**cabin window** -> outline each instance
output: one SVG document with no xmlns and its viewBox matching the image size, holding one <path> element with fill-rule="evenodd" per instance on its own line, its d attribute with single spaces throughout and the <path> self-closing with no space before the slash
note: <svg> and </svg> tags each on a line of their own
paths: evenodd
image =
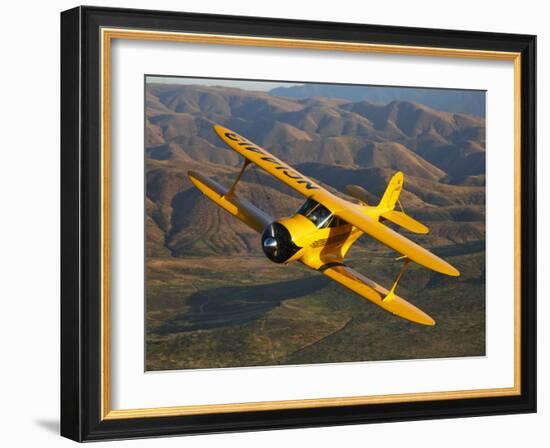
<svg viewBox="0 0 550 448">
<path fill-rule="evenodd" d="M 298 209 L 297 213 L 302 215 L 306 217 L 315 224 L 317 228 L 321 229 L 327 227 L 331 222 L 333 214 L 325 207 L 321 204 L 314 200 L 310 198 Z"/>
<path fill-rule="evenodd" d="M 332 213 L 327 208 L 320 204 L 309 214 L 308 218 L 320 229 L 327 227 L 331 218 L 332 218 Z"/>
<path fill-rule="evenodd" d="M 310 198 L 306 200 L 306 201 L 297 211 L 296 213 L 307 217 L 312 210 L 319 205 L 319 203 L 311 198 Z"/>
</svg>

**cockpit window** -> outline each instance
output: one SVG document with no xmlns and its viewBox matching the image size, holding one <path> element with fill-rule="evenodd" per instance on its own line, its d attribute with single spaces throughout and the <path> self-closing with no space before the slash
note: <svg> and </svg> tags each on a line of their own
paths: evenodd
<svg viewBox="0 0 550 448">
<path fill-rule="evenodd" d="M 325 207 L 320 204 L 307 216 L 318 228 L 324 228 L 328 225 L 329 221 L 332 216 L 331 212 Z"/>
<path fill-rule="evenodd" d="M 317 228 L 321 229 L 327 227 L 330 223 L 332 219 L 332 213 L 325 207 L 316 201 L 310 198 L 298 209 L 297 213 L 302 215 L 306 217 L 315 224 Z"/>
<path fill-rule="evenodd" d="M 308 199 L 307 199 L 305 203 L 300 206 L 296 213 L 307 217 L 310 212 L 319 204 L 318 202 L 310 198 Z"/>
</svg>

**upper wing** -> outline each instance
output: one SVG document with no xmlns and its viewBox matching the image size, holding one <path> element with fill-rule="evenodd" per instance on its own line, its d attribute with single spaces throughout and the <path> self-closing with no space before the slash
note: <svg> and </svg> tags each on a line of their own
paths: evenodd
<svg viewBox="0 0 550 448">
<path fill-rule="evenodd" d="M 419 264 L 437 272 L 452 276 L 460 276 L 459 271 L 441 258 L 422 247 L 388 227 L 374 220 L 355 207 L 350 203 L 351 207 L 343 208 L 333 213 L 379 241 L 385 245 L 404 255 L 411 260 Z"/>
<path fill-rule="evenodd" d="M 279 180 L 306 197 L 310 197 L 315 193 L 320 200 L 331 194 L 316 183 L 265 150 L 257 145 L 236 133 L 219 125 L 214 125 L 214 129 L 218 136 L 230 147 L 251 162 L 255 164 Z"/>
<path fill-rule="evenodd" d="M 298 192 L 306 197 L 312 197 L 329 209 L 333 213 L 371 236 L 415 262 L 435 271 L 452 276 L 459 276 L 459 271 L 443 260 L 410 240 L 368 216 L 361 210 L 361 206 L 352 203 L 334 195 L 266 151 L 262 148 L 243 137 L 219 125 L 215 125 L 214 130 L 225 143 L 241 155 Z"/>
<path fill-rule="evenodd" d="M 389 291 L 376 283 L 353 270 L 347 266 L 339 264 L 328 268 L 323 271 L 325 275 L 360 295 L 383 309 L 407 320 L 425 325 L 434 325 L 435 321 L 427 314 L 404 299 L 396 295 L 389 299 L 383 300 L 387 295 Z"/>
<path fill-rule="evenodd" d="M 206 196 L 214 202 L 255 230 L 260 233 L 274 220 L 271 217 L 248 201 L 233 194 L 228 194 L 228 189 L 215 181 L 199 173 L 189 171 L 188 175 L 192 183 Z"/>
</svg>

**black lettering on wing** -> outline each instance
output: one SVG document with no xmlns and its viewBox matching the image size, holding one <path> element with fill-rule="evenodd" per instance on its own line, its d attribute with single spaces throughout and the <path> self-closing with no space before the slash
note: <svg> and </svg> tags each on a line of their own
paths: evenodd
<svg viewBox="0 0 550 448">
<path fill-rule="evenodd" d="M 302 179 L 302 177 L 296 174 L 295 175 L 291 175 L 287 170 L 284 170 L 283 173 L 288 177 L 292 179 Z"/>
<path fill-rule="evenodd" d="M 272 157 L 269 157 L 265 156 L 267 157 L 262 157 L 261 160 L 275 164 L 280 164 L 280 162 Z"/>
<path fill-rule="evenodd" d="M 226 132 L 225 135 L 227 138 L 233 141 L 237 142 L 241 141 L 241 137 L 234 133 Z"/>
<path fill-rule="evenodd" d="M 313 183 L 311 181 L 303 179 L 302 179 L 297 182 L 297 183 L 301 184 L 305 184 L 306 189 L 309 190 L 315 189 L 319 189 L 317 186 L 313 185 Z"/>
<path fill-rule="evenodd" d="M 260 154 L 264 154 L 264 152 L 259 148 L 255 146 L 245 146 L 242 148 L 250 151 L 253 152 Z"/>
</svg>

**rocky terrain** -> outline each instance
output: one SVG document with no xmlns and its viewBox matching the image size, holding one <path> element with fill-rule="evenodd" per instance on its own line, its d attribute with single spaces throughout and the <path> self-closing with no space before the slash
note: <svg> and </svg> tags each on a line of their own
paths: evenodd
<svg viewBox="0 0 550 448">
<path fill-rule="evenodd" d="M 203 200 L 187 179 L 187 170 L 196 170 L 228 184 L 239 168 L 240 158 L 222 143 L 212 130 L 212 123 L 219 123 L 247 137 L 297 169 L 328 187 L 342 192 L 346 184 L 359 184 L 372 193 L 374 203 L 385 187 L 388 179 L 397 169 L 405 172 L 405 189 L 401 203 L 412 215 L 425 222 L 433 230 L 424 242 L 433 246 L 484 240 L 485 170 L 485 120 L 471 115 L 440 112 L 419 104 L 395 101 L 382 106 L 363 101 L 353 102 L 323 98 L 293 99 L 274 97 L 266 93 L 227 88 L 149 84 L 147 92 L 146 138 L 148 255 L 153 256 L 182 256 L 195 252 L 223 254 L 259 252 L 256 235 L 208 201 Z M 302 200 L 288 188 L 253 168 L 247 171 L 239 190 L 275 218 L 292 213 Z"/>
<path fill-rule="evenodd" d="M 146 84 L 145 150 L 146 174 L 147 332 L 147 368 L 152 370 L 314 362 L 331 362 L 447 356 L 483 355 L 485 348 L 485 119 L 465 113 L 444 112 L 411 101 L 392 101 L 385 104 L 319 96 L 296 98 L 226 87 L 158 84 Z M 439 324 L 431 330 L 400 320 L 377 309 L 345 289 L 299 267 L 273 265 L 261 253 L 259 235 L 202 196 L 189 182 L 186 172 L 194 169 L 228 186 L 240 168 L 239 156 L 223 144 L 211 128 L 216 122 L 243 135 L 342 197 L 346 184 L 357 184 L 368 190 L 375 205 L 392 174 L 399 169 L 405 173 L 405 188 L 400 200 L 406 211 L 430 227 L 428 236 L 407 235 L 449 259 L 464 273 L 455 283 L 420 268 L 413 269 L 403 282 L 402 294 L 434 317 Z M 275 218 L 292 214 L 304 199 L 256 168 L 248 168 L 237 190 Z M 368 237 L 362 237 L 350 253 L 350 263 L 374 280 L 389 284 L 399 266 L 391 261 L 395 255 Z M 364 343 L 375 338 L 379 344 Z"/>
</svg>

